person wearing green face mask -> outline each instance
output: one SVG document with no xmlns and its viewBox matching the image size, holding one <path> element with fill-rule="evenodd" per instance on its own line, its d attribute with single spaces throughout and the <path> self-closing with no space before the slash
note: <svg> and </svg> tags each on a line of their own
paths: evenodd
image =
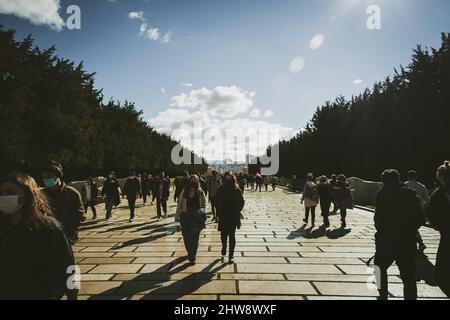
<svg viewBox="0 0 450 320">
<path fill-rule="evenodd" d="M 56 219 L 62 224 L 71 243 L 74 244 L 78 241 L 78 230 L 83 220 L 84 208 L 80 193 L 75 189 L 67 185 L 62 181 L 63 173 L 63 169 L 61 164 L 55 161 L 50 161 L 44 163 L 41 167 L 41 173 L 43 182 L 45 187 L 44 192 L 47 196 L 53 209 L 53 213 Z"/>
</svg>

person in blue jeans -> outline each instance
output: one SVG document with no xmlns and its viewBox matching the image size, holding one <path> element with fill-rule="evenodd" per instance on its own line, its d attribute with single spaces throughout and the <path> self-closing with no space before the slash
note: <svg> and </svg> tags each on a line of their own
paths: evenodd
<svg viewBox="0 0 450 320">
<path fill-rule="evenodd" d="M 186 186 L 183 190 L 180 195 L 177 209 L 180 214 L 180 223 L 185 247 L 188 254 L 188 259 L 191 264 L 196 264 L 196 257 L 199 243 L 199 239 L 201 230 L 199 229 L 197 221 L 195 217 L 198 213 L 198 209 L 205 209 L 206 205 L 206 196 L 200 185 L 199 178 L 195 175 L 190 177 Z"/>
<path fill-rule="evenodd" d="M 118 205 L 120 202 L 120 186 L 117 180 L 114 172 L 110 172 L 104 184 L 101 193 L 104 198 L 105 196 L 106 216 L 106 221 L 110 221 L 112 217 L 112 211 L 113 207 Z"/>
</svg>

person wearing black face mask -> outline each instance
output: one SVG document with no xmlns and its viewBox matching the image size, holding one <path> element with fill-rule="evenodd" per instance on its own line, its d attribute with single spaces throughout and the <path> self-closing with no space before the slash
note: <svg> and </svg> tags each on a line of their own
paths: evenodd
<svg viewBox="0 0 450 320">
<path fill-rule="evenodd" d="M 241 211 L 243 210 L 245 203 L 242 193 L 237 184 L 236 178 L 233 173 L 227 172 L 224 176 L 223 185 L 218 190 L 216 196 L 217 213 L 219 220 L 219 226 L 218 230 L 221 232 L 222 250 L 221 252 L 223 257 L 227 254 L 227 243 L 229 238 L 229 262 L 230 264 L 234 263 L 234 254 L 236 243 L 236 239 L 235 234 L 237 229 L 241 228 Z"/>
<path fill-rule="evenodd" d="M 436 279 L 441 290 L 450 298 L 450 215 L 450 161 L 446 161 L 443 165 L 438 168 L 436 176 L 441 185 L 432 195 L 430 204 L 427 210 L 427 215 L 433 227 L 437 229 L 441 234 L 441 238 L 437 257 L 435 270 L 436 274 Z"/>
</svg>

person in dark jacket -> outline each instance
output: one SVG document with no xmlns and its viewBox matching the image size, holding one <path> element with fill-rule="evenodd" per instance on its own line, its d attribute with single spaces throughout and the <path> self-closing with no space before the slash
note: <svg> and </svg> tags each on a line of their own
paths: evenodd
<svg viewBox="0 0 450 320">
<path fill-rule="evenodd" d="M 120 186 L 117 180 L 114 172 L 112 170 L 108 175 L 103 185 L 101 193 L 102 196 L 105 197 L 106 213 L 106 221 L 110 221 L 112 217 L 112 210 L 114 206 L 118 206 L 120 203 Z"/>
<path fill-rule="evenodd" d="M 53 215 L 62 225 L 70 242 L 74 245 L 78 240 L 78 232 L 84 216 L 85 211 L 80 193 L 75 189 L 67 185 L 62 181 L 63 171 L 61 164 L 55 161 L 51 161 L 44 164 L 41 168 L 42 177 L 45 187 L 44 192 L 49 199 L 52 209 Z"/>
<path fill-rule="evenodd" d="M 319 195 L 321 211 L 325 228 L 328 228 L 330 226 L 329 217 L 330 210 L 331 204 L 331 192 L 332 188 L 330 182 L 326 176 L 322 176 L 321 178 L 320 176 L 319 182 L 317 185 Z"/>
<path fill-rule="evenodd" d="M 83 184 L 82 191 L 82 198 L 85 210 L 85 215 L 87 214 L 88 208 L 92 208 L 91 209 L 93 213 L 93 220 L 97 219 L 97 214 L 96 209 L 98 193 L 98 188 L 92 177 L 88 177 L 90 178 Z"/>
<path fill-rule="evenodd" d="M 237 229 L 241 228 L 241 211 L 243 210 L 245 203 L 242 193 L 237 184 L 236 178 L 233 173 L 229 172 L 224 174 L 223 185 L 219 187 L 216 196 L 217 213 L 219 220 L 218 229 L 221 233 L 222 249 L 222 256 L 225 256 L 227 252 L 227 243 L 229 238 L 229 262 L 230 264 L 234 263 L 234 252 L 236 244 L 236 239 L 235 234 Z"/>
<path fill-rule="evenodd" d="M 375 265 L 378 266 L 380 273 L 380 281 L 379 286 L 380 300 L 387 300 L 388 296 L 388 282 L 387 271 L 391 264 L 395 261 L 400 271 L 401 278 L 404 286 L 404 298 L 407 300 L 417 300 L 416 269 L 415 263 L 416 251 L 416 231 L 426 222 L 416 192 L 400 182 L 400 173 L 396 170 L 385 170 L 382 176 L 383 187 L 378 193 L 376 197 L 376 209 L 374 219 L 376 231 L 375 239 L 376 245 Z"/>
<path fill-rule="evenodd" d="M 432 195 L 430 204 L 427 211 L 427 216 L 433 227 L 439 231 L 441 236 L 437 257 L 435 269 L 437 282 L 442 291 L 450 298 L 450 161 L 446 161 L 443 165 L 438 168 L 436 176 L 441 185 Z"/>
<path fill-rule="evenodd" d="M 345 175 L 342 174 L 338 176 L 338 181 L 336 185 L 333 190 L 334 194 L 334 200 L 340 211 L 341 219 L 341 227 L 346 229 L 347 224 L 346 220 L 347 214 L 347 209 L 353 209 L 354 202 L 350 187 L 346 181 L 348 180 Z"/>
<path fill-rule="evenodd" d="M 165 173 L 163 171 L 159 176 L 155 177 L 154 184 L 154 197 L 156 198 L 157 214 L 158 221 L 162 221 L 162 213 L 164 213 L 164 217 L 167 218 L 167 203 L 170 196 L 170 180 L 165 177 Z"/>
<path fill-rule="evenodd" d="M 140 180 L 136 176 L 135 172 L 131 172 L 130 176 L 126 181 L 123 190 L 122 196 L 127 198 L 130 211 L 130 222 L 134 222 L 136 200 L 138 196 L 141 192 L 141 185 Z"/>
<path fill-rule="evenodd" d="M 52 215 L 50 203 L 33 178 L 24 174 L 13 174 L 0 181 L 0 300 L 61 300 L 65 294 L 69 300 L 76 300 L 79 284 L 71 281 L 72 271 L 76 271 L 74 256 L 71 246 L 61 225 Z M 76 280 L 78 274 L 72 279 Z"/>
<path fill-rule="evenodd" d="M 143 173 L 141 180 L 142 195 L 144 207 L 146 205 L 147 199 L 147 198 L 150 194 L 150 181 L 149 177 L 147 173 Z"/>
</svg>

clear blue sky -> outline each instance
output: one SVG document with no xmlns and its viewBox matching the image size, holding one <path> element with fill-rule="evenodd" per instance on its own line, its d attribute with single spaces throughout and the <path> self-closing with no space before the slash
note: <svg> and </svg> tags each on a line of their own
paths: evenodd
<svg viewBox="0 0 450 320">
<path fill-rule="evenodd" d="M 253 103 L 248 110 L 260 109 L 251 119 L 296 129 L 302 128 L 311 117 L 316 107 L 341 94 L 347 96 L 361 92 L 366 87 L 392 73 L 394 67 L 409 63 L 412 50 L 417 44 L 438 47 L 441 32 L 450 32 L 450 1 L 442 0 L 250 0 L 62 0 L 60 16 L 66 18 L 65 8 L 71 4 L 79 4 L 82 14 L 80 31 L 63 30 L 58 32 L 46 25 L 35 25 L 25 18 L 19 18 L 13 15 L 0 14 L 0 23 L 9 28 L 17 29 L 18 38 L 32 33 L 37 44 L 43 47 L 55 45 L 58 54 L 76 61 L 84 61 L 87 71 L 96 72 L 96 85 L 104 90 L 105 97 L 133 101 L 144 110 L 146 119 L 154 118 L 169 108 L 172 97 L 205 87 L 209 93 L 216 87 L 239 87 L 239 94 L 247 93 Z M 381 7 L 381 30 L 370 31 L 366 26 L 366 9 L 371 3 Z M 147 25 L 159 29 L 159 40 L 153 40 L 138 33 L 144 18 Z M 292 60 L 299 56 L 304 57 L 305 65 L 301 71 L 294 74 L 289 69 Z M 310 49 L 310 41 L 317 33 L 325 36 L 322 45 L 316 50 Z M 129 13 L 143 11 L 143 18 L 131 19 Z M 162 43 L 162 37 L 171 30 L 169 43 Z M 30 0 L 50 3 L 57 0 Z M 248 114 L 241 114 L 239 118 L 249 118 Z M 11 0 L 0 0 L 3 5 Z M 192 87 L 181 84 L 191 83 Z"/>
</svg>

